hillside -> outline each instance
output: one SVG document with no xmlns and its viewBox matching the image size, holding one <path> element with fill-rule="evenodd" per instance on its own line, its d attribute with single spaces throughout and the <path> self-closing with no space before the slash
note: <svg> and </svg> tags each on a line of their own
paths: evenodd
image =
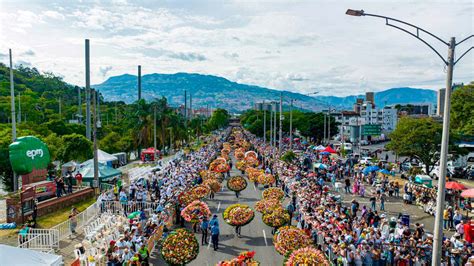
<svg viewBox="0 0 474 266">
<path fill-rule="evenodd" d="M 240 112 L 252 107 L 255 102 L 274 100 L 279 100 L 280 91 L 233 82 L 221 77 L 188 73 L 178 73 L 174 74 L 151 74 L 142 76 L 142 96 L 146 99 L 158 98 L 165 96 L 172 105 L 184 104 L 184 90 L 192 94 L 193 102 L 193 107 L 204 107 L 208 105 L 213 108 L 220 107 L 235 112 Z M 99 89 L 106 100 L 112 101 L 121 100 L 129 103 L 135 101 L 137 97 L 137 76 L 126 74 L 119 76 L 111 77 L 102 84 L 94 85 L 95 88 Z M 430 90 L 410 88 L 395 88 L 375 93 L 376 104 L 380 105 L 402 103 L 436 103 L 436 92 Z M 319 111 L 329 104 L 337 109 L 351 108 L 356 98 L 361 96 L 336 97 L 332 96 L 320 96 L 312 97 L 301 94 L 284 91 L 283 95 L 286 100 L 293 98 L 297 107 L 308 110 Z"/>
</svg>

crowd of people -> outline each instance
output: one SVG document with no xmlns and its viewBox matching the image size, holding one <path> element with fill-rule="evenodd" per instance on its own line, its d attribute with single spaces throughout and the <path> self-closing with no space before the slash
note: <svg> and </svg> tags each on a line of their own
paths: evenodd
<svg viewBox="0 0 474 266">
<path fill-rule="evenodd" d="M 389 217 L 385 212 L 384 204 L 387 197 L 400 197 L 399 184 L 385 177 L 375 182 L 375 173 L 365 173 L 355 166 L 350 159 L 346 160 L 338 156 L 321 156 L 307 145 L 298 144 L 295 149 L 303 151 L 299 154 L 298 159 L 290 163 L 274 159 L 275 149 L 264 143 L 259 139 L 247 133 L 254 146 L 263 157 L 266 164 L 277 177 L 277 182 L 291 199 L 290 204 L 291 208 L 295 207 L 295 215 L 299 227 L 305 229 L 313 238 L 318 247 L 324 251 L 336 265 L 431 265 L 433 235 L 426 232 L 423 224 L 415 223 L 414 227 L 410 228 L 408 219 L 401 214 Z M 464 230 L 470 230 L 469 222 L 459 222 L 456 227 L 451 227 L 457 232 L 450 238 L 446 238 L 443 244 L 443 252 L 442 257 L 444 265 L 464 265 L 472 255 L 472 241 L 464 234 Z M 345 193 L 369 197 L 370 206 L 363 205 L 354 199 L 349 203 L 343 203 L 336 183 L 343 183 Z M 311 169 L 311 162 L 323 162 L 329 167 Z M 365 187 L 369 187 L 371 191 L 366 191 Z M 288 149 L 288 144 L 282 146 Z"/>
</svg>

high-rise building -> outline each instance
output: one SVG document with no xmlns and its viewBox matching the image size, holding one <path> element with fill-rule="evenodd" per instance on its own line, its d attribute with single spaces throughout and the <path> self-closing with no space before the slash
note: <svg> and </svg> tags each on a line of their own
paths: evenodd
<svg viewBox="0 0 474 266">
<path fill-rule="evenodd" d="M 371 102 L 374 107 L 375 107 L 375 101 L 374 92 L 366 92 L 366 97 L 365 101 L 367 102 Z"/>
<path fill-rule="evenodd" d="M 442 116 L 444 113 L 444 107 L 445 99 L 446 89 L 444 88 L 438 90 L 437 99 L 437 113 L 435 113 L 439 116 Z"/>
</svg>

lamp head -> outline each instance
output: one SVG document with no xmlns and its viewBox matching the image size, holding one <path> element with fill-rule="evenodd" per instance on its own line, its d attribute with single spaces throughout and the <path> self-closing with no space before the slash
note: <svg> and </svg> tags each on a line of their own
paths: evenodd
<svg viewBox="0 0 474 266">
<path fill-rule="evenodd" d="M 357 16 L 363 16 L 364 14 L 364 10 L 357 10 L 349 9 L 346 11 L 346 15 Z"/>
</svg>

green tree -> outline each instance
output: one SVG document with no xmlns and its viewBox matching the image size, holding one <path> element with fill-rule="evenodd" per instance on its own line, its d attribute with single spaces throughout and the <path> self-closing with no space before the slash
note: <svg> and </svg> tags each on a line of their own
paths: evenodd
<svg viewBox="0 0 474 266">
<path fill-rule="evenodd" d="M 402 156 L 407 156 L 417 159 L 424 164 L 426 173 L 430 173 L 434 166 L 439 162 L 442 133 L 442 125 L 431 118 L 415 118 L 405 117 L 400 119 L 395 130 L 390 135 L 391 141 L 387 144 L 387 148 Z M 451 134 L 449 149 L 452 154 L 460 155 L 464 153 L 464 151 L 459 149 L 454 143 L 457 138 L 455 134 Z"/>
<path fill-rule="evenodd" d="M 75 134 L 66 135 L 62 136 L 62 140 L 63 144 L 58 152 L 58 158 L 63 162 L 67 162 L 73 160 L 80 161 L 80 162 L 84 161 L 93 157 L 93 151 L 92 142 L 82 135 L 73 133 Z"/>
<path fill-rule="evenodd" d="M 218 108 L 213 112 L 211 117 L 208 122 L 208 125 L 211 130 L 215 130 L 226 126 L 229 124 L 229 120 L 230 116 L 227 111 L 228 110 Z"/>
<path fill-rule="evenodd" d="M 451 129 L 464 135 L 474 136 L 474 82 L 471 82 L 470 84 L 455 90 L 452 95 L 451 102 L 451 121 L 450 125 Z"/>
</svg>

